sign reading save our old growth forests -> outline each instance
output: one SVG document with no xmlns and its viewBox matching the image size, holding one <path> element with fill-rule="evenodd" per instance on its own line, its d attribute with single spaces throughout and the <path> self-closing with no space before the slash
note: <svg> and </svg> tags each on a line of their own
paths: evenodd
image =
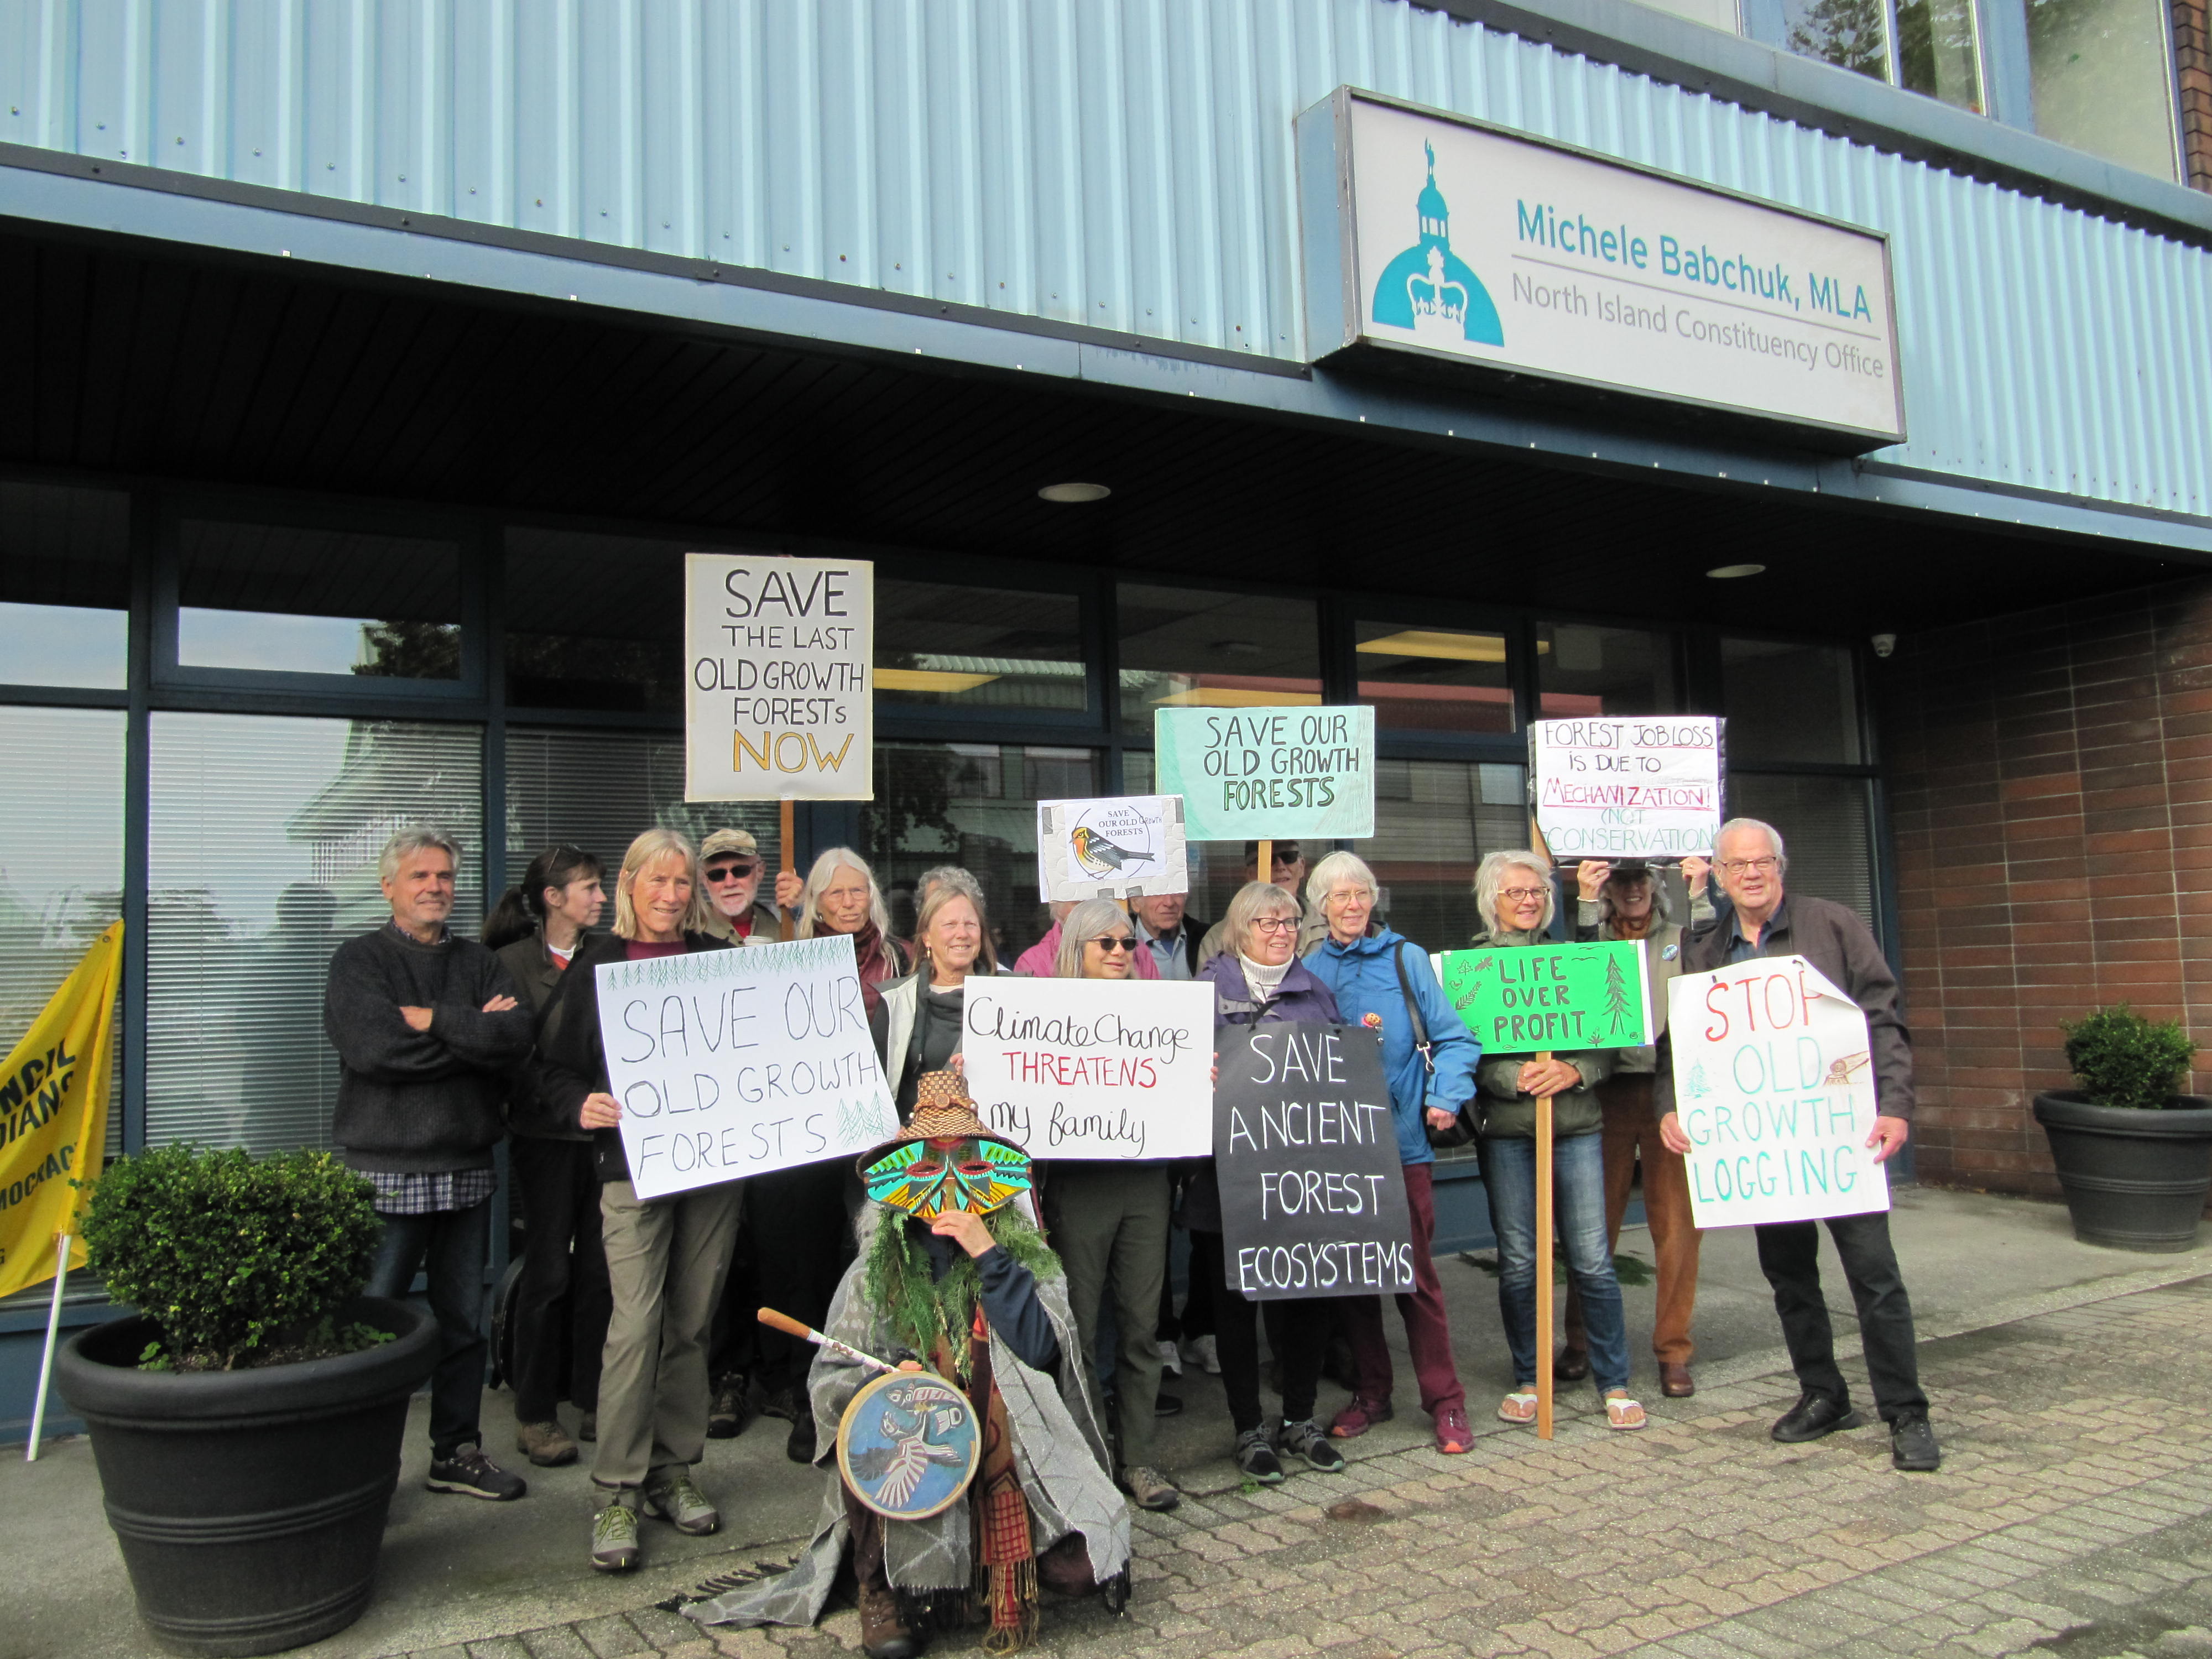
<svg viewBox="0 0 2212 1659">
<path fill-rule="evenodd" d="M 1269 838 L 1364 838 L 1374 834 L 1375 723 L 1371 706 L 1160 708 L 1154 714 L 1157 786 L 1184 798 L 1184 832 L 1190 841 L 1222 841 Z"/>
<path fill-rule="evenodd" d="M 1643 1047 L 1655 1040 L 1644 941 L 1586 942 L 1450 951 L 1442 957 L 1442 984 L 1448 999 L 1487 1054 L 1512 1054 Z"/>
<path fill-rule="evenodd" d="M 692 553 L 685 558 L 687 800 L 872 799 L 872 566 L 869 562 Z"/>
</svg>

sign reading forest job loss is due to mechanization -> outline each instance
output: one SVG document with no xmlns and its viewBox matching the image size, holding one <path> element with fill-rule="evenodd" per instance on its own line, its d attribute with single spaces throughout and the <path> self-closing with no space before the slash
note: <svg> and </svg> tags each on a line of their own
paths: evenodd
<svg viewBox="0 0 2212 1659">
<path fill-rule="evenodd" d="M 687 800 L 872 799 L 872 564 L 864 561 L 691 553 L 685 561 Z"/>
<path fill-rule="evenodd" d="M 1555 860 L 1709 857 L 1722 819 L 1723 734 L 1725 721 L 1712 716 L 1600 717 L 1534 721 L 1529 727 L 1533 789 L 1537 824 Z"/>
</svg>

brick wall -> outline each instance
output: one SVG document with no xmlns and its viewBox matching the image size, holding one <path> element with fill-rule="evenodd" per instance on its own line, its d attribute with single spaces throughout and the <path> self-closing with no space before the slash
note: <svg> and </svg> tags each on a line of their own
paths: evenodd
<svg viewBox="0 0 2212 1659">
<path fill-rule="evenodd" d="M 1893 659 L 1875 664 L 1875 697 L 1891 788 L 1905 989 L 1920 1084 L 1917 1170 L 1928 1182 L 2043 1194 L 2057 1191 L 2043 1134 L 2029 1109 L 2036 1090 L 2069 1085 L 2056 1022 L 2124 999 L 2159 1017 L 2180 1017 L 2212 1051 L 2212 582 L 2199 580 L 1902 638 Z M 2199 1086 L 2212 1086 L 2212 1052 L 2200 1056 Z"/>
<path fill-rule="evenodd" d="M 2182 131 L 2185 181 L 2201 190 L 2212 191 L 2212 8 L 2206 0 L 2172 0 L 2172 18 Z"/>
</svg>

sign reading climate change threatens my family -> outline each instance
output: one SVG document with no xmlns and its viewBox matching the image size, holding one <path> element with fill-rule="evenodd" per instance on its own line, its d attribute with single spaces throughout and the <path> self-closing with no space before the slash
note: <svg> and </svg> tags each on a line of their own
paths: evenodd
<svg viewBox="0 0 2212 1659">
<path fill-rule="evenodd" d="M 1530 751 L 1536 820 L 1551 853 L 1559 860 L 1710 856 L 1722 817 L 1723 721 L 1717 717 L 1680 717 L 1557 719 L 1530 726 Z"/>
<path fill-rule="evenodd" d="M 692 553 L 685 560 L 687 800 L 872 799 L 872 564 L 865 562 Z"/>
<path fill-rule="evenodd" d="M 970 977 L 963 1000 L 965 1076 L 981 1121 L 1042 1159 L 1128 1160 L 1203 1157 L 1212 1152 L 1212 988 L 1206 983 Z"/>
<path fill-rule="evenodd" d="M 1188 891 L 1182 799 L 1174 795 L 1039 801 L 1037 836 L 1039 894 L 1048 902 L 1080 901 L 1097 896 L 1122 899 Z"/>
<path fill-rule="evenodd" d="M 851 938 L 837 937 L 605 964 L 596 969 L 600 1027 L 611 1093 L 622 1106 L 621 1135 L 638 1194 L 647 1199 L 867 1150 L 897 1132 L 896 1115 L 868 1028 Z"/>
<path fill-rule="evenodd" d="M 1155 713 L 1156 773 L 1160 788 L 1183 796 L 1185 836 L 1197 841 L 1293 838 L 1364 838 L 1374 835 L 1375 721 L 1372 706 L 1161 708 Z"/>
<path fill-rule="evenodd" d="M 1380 1033 L 1365 1028 L 1300 1022 L 1222 1029 L 1212 1132 L 1221 1205 L 1226 1287 L 1259 1300 L 1412 1291 L 1414 1275 L 1411 1228 L 1389 1096 L 1382 1073 Z"/>
<path fill-rule="evenodd" d="M 1616 392 L 1627 391 L 1830 430 L 1842 449 L 1866 450 L 1903 441 L 1905 422 L 1887 239 L 1882 235 L 1624 163 L 1342 88 L 1298 118 L 1301 198 L 1309 221 L 1310 336 L 1317 358 L 1354 346 L 1412 351 Z"/>
<path fill-rule="evenodd" d="M 1681 975 L 1671 983 L 1668 1018 L 1676 1111 L 1692 1146 L 1686 1158 L 1695 1223 L 1699 1228 L 1815 1218 L 1888 1209 L 1886 1170 L 1864 1144 L 1874 1127 L 1878 1103 L 1867 1024 L 1862 1011 L 1803 957 L 1760 958 L 1706 973 Z"/>
</svg>

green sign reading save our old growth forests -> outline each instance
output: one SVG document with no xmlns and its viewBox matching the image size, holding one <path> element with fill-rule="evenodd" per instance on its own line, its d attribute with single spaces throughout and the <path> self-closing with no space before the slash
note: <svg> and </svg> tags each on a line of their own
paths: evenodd
<svg viewBox="0 0 2212 1659">
<path fill-rule="evenodd" d="M 1443 957 L 1442 980 L 1446 996 L 1488 1054 L 1641 1047 L 1656 1040 L 1642 941 L 1590 942 L 1452 951 Z"/>
</svg>

